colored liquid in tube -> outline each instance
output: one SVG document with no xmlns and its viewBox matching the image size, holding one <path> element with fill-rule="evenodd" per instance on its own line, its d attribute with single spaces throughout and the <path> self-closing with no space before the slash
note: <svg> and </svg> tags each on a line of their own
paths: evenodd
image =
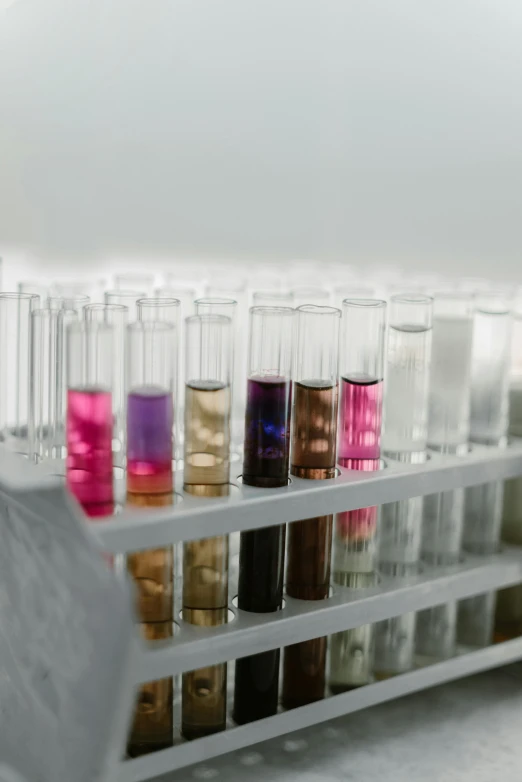
<svg viewBox="0 0 522 782">
<path fill-rule="evenodd" d="M 318 380 L 306 380 L 295 383 L 294 422 L 292 438 L 292 474 L 302 478 L 315 479 L 327 479 L 335 476 L 338 394 L 338 385 Z M 304 600 L 321 600 L 328 596 L 330 579 L 333 514 L 295 522 L 288 526 L 288 542 L 287 593 L 292 597 Z M 284 659 L 283 701 L 286 708 L 294 708 L 324 697 L 327 638 L 317 638 L 285 648 Z"/>
<path fill-rule="evenodd" d="M 128 396 L 127 419 L 127 488 L 129 493 L 144 494 L 156 494 L 171 493 L 173 489 L 172 462 L 172 443 L 173 409 L 172 394 L 154 386 L 145 386 L 131 392 Z"/>
<path fill-rule="evenodd" d="M 173 410 L 172 394 L 159 387 L 150 385 L 136 388 L 129 394 L 127 404 L 127 504 L 134 507 L 167 507 L 173 504 L 172 438 Z M 142 635 L 149 641 L 163 640 L 172 637 L 173 617 L 173 585 L 174 549 L 170 547 L 130 553 L 127 557 L 127 568 L 137 586 L 137 612 L 140 618 Z M 137 705 L 128 745 L 129 755 L 136 756 L 170 746 L 173 742 L 173 679 L 169 678 L 146 683 L 139 688 Z"/>
<path fill-rule="evenodd" d="M 100 388 L 89 388 L 85 389 L 69 389 L 67 395 L 67 486 L 82 506 L 86 514 L 91 517 L 100 517 L 111 515 L 114 510 L 112 450 L 112 398 L 110 392 Z"/>
<path fill-rule="evenodd" d="M 361 469 L 357 466 L 352 466 L 352 460 L 378 460 L 380 456 L 380 442 L 382 415 L 383 380 L 360 374 L 341 378 L 340 418 L 338 460 L 339 464 L 350 469 Z"/>
<path fill-rule="evenodd" d="M 205 497 L 219 497 L 229 495 L 230 438 L 230 386 L 216 381 L 189 381 L 186 386 L 185 401 L 185 449 L 184 490 L 190 494 Z M 228 536 L 220 536 L 185 543 L 183 558 L 183 620 L 198 627 L 215 627 L 226 623 L 228 618 L 228 570 L 229 548 Z M 182 734 L 188 739 L 194 739 L 224 730 L 226 723 L 226 699 L 227 665 L 223 663 L 184 673 L 182 679 Z"/>
<path fill-rule="evenodd" d="M 245 438 L 243 468 L 243 482 L 253 486 L 277 487 L 286 485 L 288 481 L 289 457 L 289 430 L 291 395 L 291 382 L 283 378 L 267 376 L 249 378 L 247 386 L 247 403 L 245 425 Z"/>
</svg>

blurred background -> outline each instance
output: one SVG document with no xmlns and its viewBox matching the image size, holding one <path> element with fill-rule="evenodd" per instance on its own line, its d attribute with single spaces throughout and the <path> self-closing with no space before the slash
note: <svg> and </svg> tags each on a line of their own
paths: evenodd
<svg viewBox="0 0 522 782">
<path fill-rule="evenodd" d="M 253 263 L 311 258 L 367 267 L 398 266 L 408 270 L 494 277 L 520 282 L 522 184 L 522 103 L 520 99 L 522 4 L 517 0 L 393 0 L 13 0 L 0 0 L 0 254 L 4 256 L 4 288 L 35 266 L 100 269 L 120 262 L 174 267 L 177 259 Z"/>
</svg>

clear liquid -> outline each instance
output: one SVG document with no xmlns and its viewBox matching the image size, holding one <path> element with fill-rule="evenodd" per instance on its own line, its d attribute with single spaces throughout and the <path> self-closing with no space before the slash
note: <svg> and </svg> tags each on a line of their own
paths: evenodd
<svg viewBox="0 0 522 782">
<path fill-rule="evenodd" d="M 478 312 L 475 317 L 475 326 L 471 370 L 471 394 L 470 439 L 474 442 L 495 445 L 502 441 L 506 434 L 508 426 L 509 398 L 509 385 L 511 321 L 508 315 L 491 314 Z"/>
<path fill-rule="evenodd" d="M 463 548 L 472 553 L 488 556 L 497 552 L 500 540 L 504 484 L 500 482 L 494 482 L 465 489 Z"/>
<path fill-rule="evenodd" d="M 460 601 L 458 605 L 458 639 L 459 643 L 469 647 L 484 648 L 493 643 L 494 624 L 497 592 L 489 592 Z"/>
<path fill-rule="evenodd" d="M 421 452 L 425 450 L 427 443 L 429 377 L 432 331 L 423 327 L 405 324 L 390 327 L 389 336 L 384 417 L 383 449 L 390 455 L 408 452 Z"/>
<path fill-rule="evenodd" d="M 428 441 L 431 446 L 443 450 L 455 450 L 460 446 L 466 445 L 469 437 L 470 400 L 471 356 L 473 333 L 473 320 L 469 318 L 447 318 L 434 319 L 430 381 Z"/>
<path fill-rule="evenodd" d="M 430 564 L 446 566 L 458 563 L 462 541 L 464 517 L 464 488 L 456 490 L 425 496 L 423 504 L 422 539 L 422 558 Z"/>
<path fill-rule="evenodd" d="M 393 503 L 384 504 L 381 508 L 380 523 L 379 560 L 381 564 L 385 564 L 390 566 L 407 567 L 411 568 L 417 564 L 420 558 L 423 508 L 423 497 L 413 497 Z"/>
<path fill-rule="evenodd" d="M 184 484 L 186 491 L 195 491 L 197 486 L 223 485 L 229 483 L 230 457 L 230 387 L 221 383 L 209 381 L 190 382 L 186 385 L 185 404 Z"/>
<path fill-rule="evenodd" d="M 381 679 L 407 672 L 412 669 L 415 645 L 416 613 L 411 612 L 406 614 L 379 622 L 375 626 L 375 656 L 374 669 L 376 677 Z"/>
<path fill-rule="evenodd" d="M 446 604 L 432 607 L 417 614 L 416 637 L 416 651 L 426 664 L 451 658 L 456 652 L 457 602 L 451 602 Z"/>
</svg>

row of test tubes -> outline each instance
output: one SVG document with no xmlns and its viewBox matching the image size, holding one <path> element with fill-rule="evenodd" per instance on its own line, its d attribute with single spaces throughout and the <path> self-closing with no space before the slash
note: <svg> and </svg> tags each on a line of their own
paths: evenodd
<svg viewBox="0 0 522 782">
<path fill-rule="evenodd" d="M 340 309 L 326 305 L 256 306 L 250 310 L 244 411 L 243 482 L 260 487 L 284 486 L 289 474 L 308 479 L 332 479 L 338 464 L 350 470 L 381 470 L 381 450 L 387 458 L 417 464 L 428 458 L 428 449 L 465 456 L 471 442 L 500 446 L 506 441 L 511 340 L 511 307 L 504 297 L 437 294 L 392 295 L 388 300 L 349 297 Z M 172 477 L 176 415 L 183 408 L 184 491 L 203 497 L 227 495 L 232 454 L 230 434 L 237 367 L 235 299 L 205 297 L 196 304 L 199 312 L 184 321 L 185 338 L 180 348 L 180 304 L 172 297 L 133 299 L 140 321 L 128 324 L 123 303 L 82 304 L 81 308 L 35 308 L 34 294 L 0 294 L 0 319 L 5 299 L 21 324 L 28 306 L 27 348 L 32 375 L 27 401 L 41 400 L 39 410 L 29 404 L 28 427 L 8 428 L 6 441 L 29 441 L 28 452 L 39 460 L 65 461 L 68 486 L 90 516 L 105 516 L 114 512 L 114 466 L 126 472 L 127 504 L 150 507 L 174 502 Z M 456 563 L 462 547 L 480 554 L 491 554 L 499 544 L 501 484 L 419 498 L 293 523 L 287 527 L 273 527 L 240 535 L 238 608 L 261 613 L 281 609 L 286 551 L 286 594 L 305 601 L 326 599 L 331 585 L 363 588 L 374 582 L 377 570 L 400 579 L 417 571 L 421 558 L 438 567 Z M 334 693 L 367 683 L 373 675 L 388 676 L 411 668 L 414 649 L 435 659 L 453 654 L 456 634 L 456 604 L 337 634 L 330 639 L 330 688 Z M 196 625 L 215 626 L 228 621 L 228 539 L 223 537 L 185 544 L 183 554 L 183 619 Z M 139 585 L 138 611 L 144 636 L 150 640 L 172 637 L 174 551 L 165 549 L 128 556 L 127 567 Z M 189 739 L 225 728 L 226 715 L 226 664 L 183 675 L 182 732 Z M 279 650 L 236 661 L 233 717 L 239 724 L 276 713 L 279 694 Z M 325 696 L 327 638 L 287 647 L 283 659 L 282 701 L 288 709 Z M 163 680 L 142 687 L 128 751 L 134 754 L 172 744 L 172 680 Z M 184 370 L 177 372 L 180 349 L 184 349 Z M 39 382 L 33 370 L 39 362 Z"/>
</svg>

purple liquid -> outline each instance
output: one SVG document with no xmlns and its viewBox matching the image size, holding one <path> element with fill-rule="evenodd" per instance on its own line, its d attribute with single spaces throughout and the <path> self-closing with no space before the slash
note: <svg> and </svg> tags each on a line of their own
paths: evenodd
<svg viewBox="0 0 522 782">
<path fill-rule="evenodd" d="M 267 376 L 265 377 L 253 377 L 248 380 L 245 425 L 245 435 L 243 469 L 243 482 L 251 485 L 265 487 L 275 487 L 287 485 L 288 480 L 290 436 L 291 382 L 279 376 Z"/>
<path fill-rule="evenodd" d="M 129 393 L 127 407 L 127 479 L 128 491 L 143 494 L 154 494 L 172 491 L 172 464 L 173 442 L 172 436 L 173 420 L 173 409 L 172 394 L 157 386 L 144 386 Z"/>
<path fill-rule="evenodd" d="M 372 467 L 356 466 L 353 460 L 379 460 L 382 417 L 382 407 L 383 383 L 381 379 L 377 379 L 363 374 L 359 375 L 354 375 L 342 378 L 341 387 L 338 457 L 338 463 L 342 466 L 351 469 L 372 469 Z M 375 465 L 373 470 L 379 466 Z"/>
</svg>

